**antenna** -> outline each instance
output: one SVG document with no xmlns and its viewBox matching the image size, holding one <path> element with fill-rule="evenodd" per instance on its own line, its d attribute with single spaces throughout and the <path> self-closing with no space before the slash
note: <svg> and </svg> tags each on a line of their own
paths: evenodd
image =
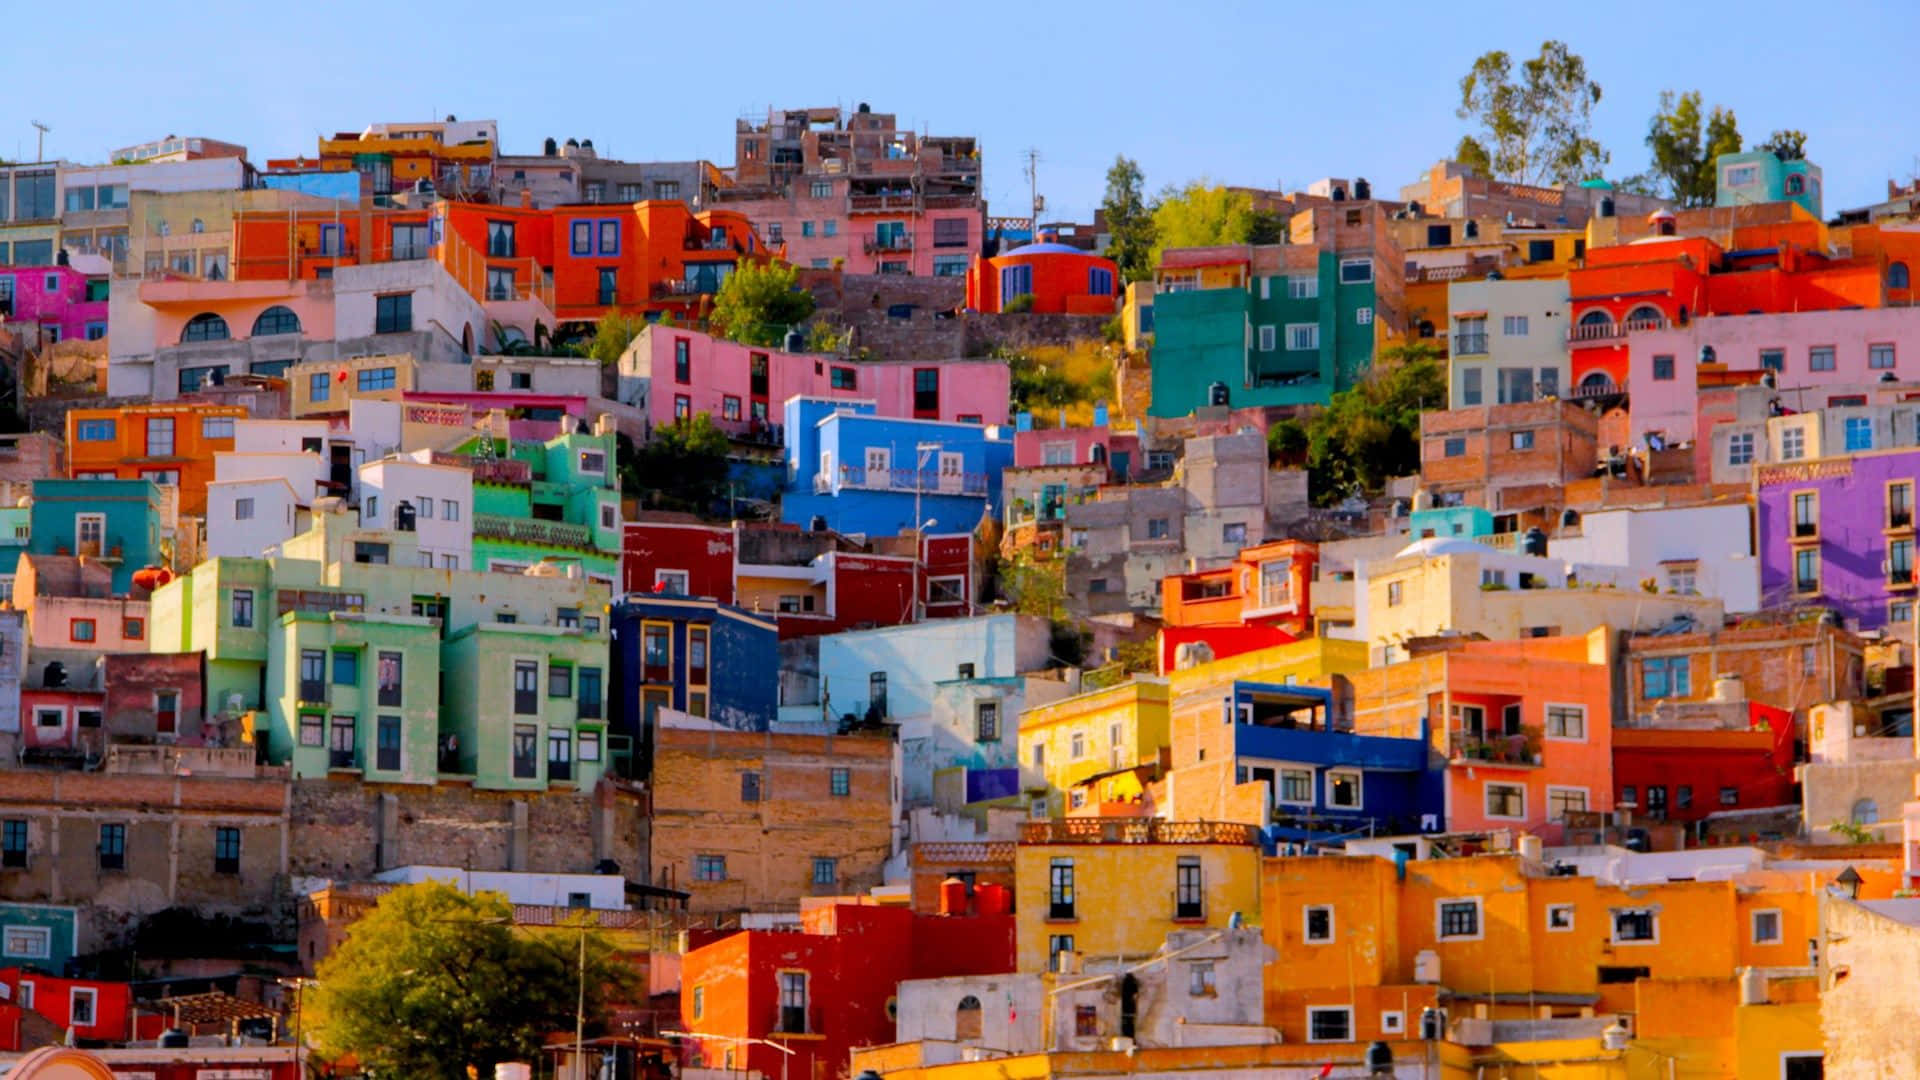
<svg viewBox="0 0 1920 1080">
<path fill-rule="evenodd" d="M 31 120 L 31 124 L 37 131 L 36 162 L 44 161 L 44 136 L 52 130 L 49 126 L 37 120 Z"/>
<path fill-rule="evenodd" d="M 1042 205 L 1042 201 L 1037 191 L 1037 167 L 1042 156 L 1036 147 L 1030 147 L 1025 151 L 1026 162 L 1023 171 L 1030 184 L 1031 213 L 1029 242 L 1037 242 L 1039 219 Z"/>
</svg>

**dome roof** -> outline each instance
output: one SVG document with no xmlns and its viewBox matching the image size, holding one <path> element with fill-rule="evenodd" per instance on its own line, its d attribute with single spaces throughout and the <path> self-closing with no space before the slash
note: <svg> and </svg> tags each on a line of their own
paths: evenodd
<svg viewBox="0 0 1920 1080">
<path fill-rule="evenodd" d="M 1066 254 L 1090 256 L 1093 254 L 1072 246 L 1055 242 L 1035 242 L 1002 253 L 1002 256 L 1013 256 L 1047 254 Z"/>
<path fill-rule="evenodd" d="M 1613 186 L 1610 182 L 1603 178 L 1599 177 L 1594 177 L 1580 182 L 1579 186 L 1583 188 L 1602 190 L 1612 190 Z"/>
<path fill-rule="evenodd" d="M 1429 558 L 1443 555 L 1473 553 L 1490 553 L 1495 550 L 1490 546 L 1464 537 L 1452 536 L 1434 536 L 1415 541 L 1396 553 L 1395 558 L 1414 556 Z"/>
<path fill-rule="evenodd" d="M 1676 215 L 1669 209 L 1664 207 L 1654 210 L 1648 217 L 1647 221 L 1672 220 L 1676 220 Z"/>
</svg>

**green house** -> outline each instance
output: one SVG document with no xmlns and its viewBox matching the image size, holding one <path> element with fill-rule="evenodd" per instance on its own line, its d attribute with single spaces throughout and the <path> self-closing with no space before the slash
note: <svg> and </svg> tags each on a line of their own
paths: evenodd
<svg viewBox="0 0 1920 1080">
<path fill-rule="evenodd" d="M 474 471 L 473 564 L 476 569 L 522 570 L 547 558 L 577 560 L 589 576 L 610 583 L 618 579 L 621 548 L 620 499 L 615 463 L 615 442 L 613 434 L 567 433 L 542 442 L 494 440 L 491 463 L 477 466 Z M 460 452 L 479 457 L 486 448 L 482 438 L 461 446 Z"/>
</svg>

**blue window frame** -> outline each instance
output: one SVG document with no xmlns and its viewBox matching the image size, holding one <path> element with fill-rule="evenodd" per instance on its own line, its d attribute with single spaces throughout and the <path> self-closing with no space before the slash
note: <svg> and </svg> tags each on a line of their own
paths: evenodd
<svg viewBox="0 0 1920 1080">
<path fill-rule="evenodd" d="M 1649 699 L 1689 696 L 1691 692 L 1690 677 L 1690 657 L 1648 657 L 1643 662 L 1643 697 Z"/>
<path fill-rule="evenodd" d="M 1872 433 L 1872 419 L 1867 417 L 1849 417 L 1845 419 L 1844 430 L 1845 449 L 1848 453 L 1872 449 L 1873 442 Z"/>
<path fill-rule="evenodd" d="M 1099 296 L 1108 296 L 1113 294 L 1113 276 L 1111 271 L 1105 268 L 1096 267 L 1089 269 L 1089 294 Z"/>
<path fill-rule="evenodd" d="M 362 369 L 357 372 L 357 388 L 362 391 L 382 390 L 395 388 L 397 379 L 397 369 L 392 366 L 374 369 Z"/>
<path fill-rule="evenodd" d="M 343 254 L 343 227 L 338 224 L 322 224 L 319 229 L 320 245 L 319 254 L 325 256 L 335 256 Z"/>
<path fill-rule="evenodd" d="M 594 223 L 588 219 L 578 219 L 571 223 L 570 253 L 575 256 L 592 255 Z"/>
<path fill-rule="evenodd" d="M 618 255 L 620 251 L 621 237 L 620 221 L 616 219 L 603 219 L 598 222 L 598 253 L 602 256 Z"/>
<path fill-rule="evenodd" d="M 356 651 L 345 649 L 335 649 L 332 654 L 332 663 L 333 667 L 332 682 L 337 685 L 357 686 L 359 681 L 359 657 Z"/>
<path fill-rule="evenodd" d="M 94 341 L 104 339 L 107 334 L 107 323 L 103 321 L 93 321 L 87 323 L 85 327 L 85 340 Z"/>
<path fill-rule="evenodd" d="M 106 442 L 114 441 L 116 434 L 116 421 L 109 419 L 98 419 L 96 420 L 81 420 L 76 423 L 76 441 L 87 442 L 101 441 Z"/>
<path fill-rule="evenodd" d="M 1032 270 L 1030 265 L 1016 265 L 1003 268 L 1001 272 L 1001 294 L 1000 301 L 1003 305 L 1020 295 L 1032 293 Z"/>
<path fill-rule="evenodd" d="M 328 400 L 330 395 L 330 384 L 329 375 L 325 373 L 310 374 L 310 401 L 319 402 Z"/>
</svg>

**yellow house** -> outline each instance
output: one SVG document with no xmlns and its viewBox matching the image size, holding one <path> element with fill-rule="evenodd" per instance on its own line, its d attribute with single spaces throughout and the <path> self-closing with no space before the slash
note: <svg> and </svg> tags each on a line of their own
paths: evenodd
<svg viewBox="0 0 1920 1080">
<path fill-rule="evenodd" d="M 404 392 L 415 389 L 415 359 L 409 354 L 380 356 L 363 356 L 295 364 L 285 373 L 289 383 L 292 418 L 299 419 L 348 412 L 353 398 L 398 400 Z"/>
<path fill-rule="evenodd" d="M 1260 852 L 1258 829 L 1245 825 L 1145 818 L 1081 818 L 1027 823 L 1015 853 L 1015 895 L 1018 971 L 1035 973 L 1057 965 L 1061 953 L 1107 957 L 1152 955 L 1174 930 L 1226 926 L 1236 912 L 1250 920 L 1259 910 Z"/>
<path fill-rule="evenodd" d="M 1138 675 L 1127 682 L 1077 695 L 1043 706 L 1025 710 L 1020 718 L 1019 749 L 1024 787 L 1038 800 L 1044 792 L 1050 817 L 1079 807 L 1068 805 L 1068 792 L 1095 775 L 1157 763 L 1162 748 L 1168 745 L 1168 685 L 1165 679 Z"/>
<path fill-rule="evenodd" d="M 1130 282 L 1125 289 L 1122 311 L 1123 341 L 1128 351 L 1138 351 L 1146 347 L 1147 341 L 1153 333 L 1153 315 L 1155 284 L 1151 281 Z"/>
</svg>

